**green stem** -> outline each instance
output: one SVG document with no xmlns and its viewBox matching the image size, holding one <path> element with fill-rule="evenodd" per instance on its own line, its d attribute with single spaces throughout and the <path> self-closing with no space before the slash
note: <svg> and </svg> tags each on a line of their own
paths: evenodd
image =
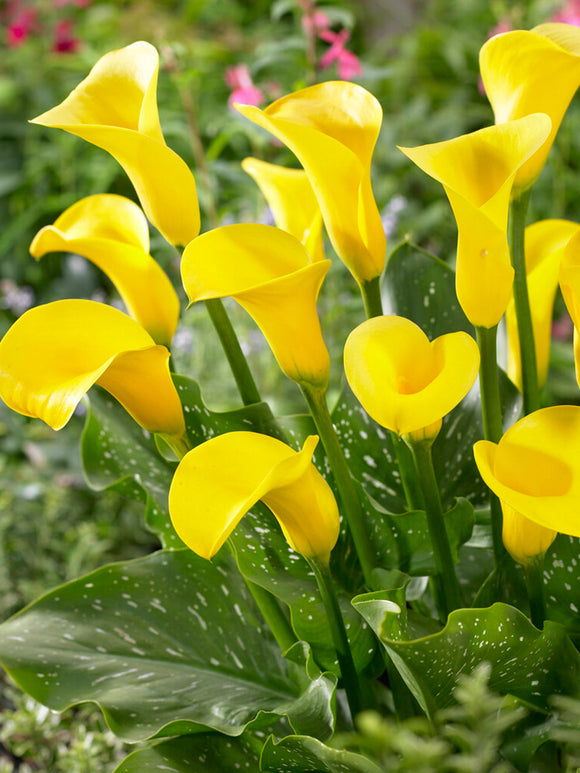
<svg viewBox="0 0 580 773">
<path fill-rule="evenodd" d="M 207 309 L 220 339 L 233 374 L 242 400 L 245 405 L 261 402 L 261 397 L 242 350 L 238 339 L 221 299 L 210 299 L 205 301 Z"/>
<path fill-rule="evenodd" d="M 543 629 L 545 617 L 545 607 L 543 587 L 543 571 L 544 557 L 543 554 L 524 567 L 527 592 L 530 606 L 531 620 L 534 626 L 541 630 Z"/>
<path fill-rule="evenodd" d="M 374 317 L 383 315 L 383 311 L 380 287 L 380 275 L 371 280 L 360 282 L 360 288 L 367 320 Z"/>
<path fill-rule="evenodd" d="M 276 598 L 266 589 L 250 580 L 245 577 L 245 582 L 270 629 L 282 651 L 286 651 L 298 640 L 286 616 L 282 610 Z"/>
<path fill-rule="evenodd" d="M 276 597 L 263 587 L 249 579 L 242 574 L 247 587 L 255 601 L 263 617 L 283 652 L 288 649 L 298 640 L 286 616 L 282 610 Z M 230 536 L 227 541 L 227 546 L 237 562 L 237 551 L 234 543 Z"/>
<path fill-rule="evenodd" d="M 338 661 L 340 666 L 342 679 L 351 713 L 353 719 L 363 709 L 363 704 L 358 676 L 355 667 L 343 619 L 333 585 L 328 564 L 309 559 L 308 561 L 314 573 L 325 609 L 334 646 L 336 650 Z"/>
<path fill-rule="evenodd" d="M 347 521 L 359 560 L 365 581 L 368 587 L 372 589 L 371 573 L 376 563 L 375 556 L 366 529 L 360 502 L 343 451 L 336 434 L 328 408 L 325 391 L 305 384 L 302 388 L 327 456 L 341 500 L 344 515 Z"/>
<path fill-rule="evenodd" d="M 477 340 L 481 355 L 479 377 L 483 426 L 485 439 L 495 443 L 499 442 L 503 434 L 503 427 L 496 348 L 497 330 L 497 325 L 491 328 L 476 327 Z M 503 519 L 500 501 L 491 490 L 489 496 L 490 505 L 493 548 L 496 567 L 506 554 L 502 539 L 502 527 Z"/>
<path fill-rule="evenodd" d="M 525 256 L 525 223 L 530 191 L 528 190 L 512 201 L 510 215 L 510 247 L 511 261 L 515 272 L 513 289 L 520 349 L 524 413 L 528 414 L 540 408 L 540 394 L 538 382 L 536 352 L 528 292 Z"/>
<path fill-rule="evenodd" d="M 454 564 L 444 519 L 440 496 L 433 466 L 431 451 L 431 442 L 419 441 L 415 442 L 411 437 L 408 441 L 415 460 L 419 481 L 422 489 L 425 502 L 425 509 L 434 556 L 437 576 L 437 587 L 440 605 L 440 614 L 445 619 L 451 611 L 462 606 L 461 592 L 454 568 Z"/>
<path fill-rule="evenodd" d="M 401 482 L 403 489 L 407 506 L 410 511 L 415 510 L 422 510 L 425 506 L 422 492 L 420 487 L 417 482 L 417 473 L 413 456 L 411 450 L 396 432 L 392 431 L 390 433 L 393 447 L 396 455 Z"/>
</svg>

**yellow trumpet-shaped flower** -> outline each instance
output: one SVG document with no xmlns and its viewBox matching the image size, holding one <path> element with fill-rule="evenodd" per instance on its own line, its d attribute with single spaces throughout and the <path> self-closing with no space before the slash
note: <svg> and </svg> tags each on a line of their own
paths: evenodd
<svg viewBox="0 0 580 773">
<path fill-rule="evenodd" d="M 32 242 L 30 249 L 32 255 L 38 259 L 52 251 L 65 251 L 83 255 L 107 274 L 119 292 L 130 314 L 147 330 L 157 343 L 170 345 L 179 318 L 179 301 L 173 286 L 165 273 L 149 254 L 149 234 L 147 220 L 138 206 L 128 199 L 113 194 L 102 194 L 84 198 L 70 207 L 58 217 L 54 224 L 41 229 Z"/>
<path fill-rule="evenodd" d="M 438 434 L 442 418 L 454 408 L 468 392 L 476 379 L 479 367 L 479 349 L 473 338 L 463 331 L 440 336 L 431 342 L 419 327 L 408 319 L 395 316 L 383 316 L 367 320 L 352 331 L 345 344 L 344 357 L 346 375 L 352 390 L 367 412 L 378 423 L 400 435 L 413 434 L 416 439 L 434 437 Z"/>
<path fill-rule="evenodd" d="M 118 161 L 132 181 L 146 215 L 170 243 L 185 245 L 199 233 L 200 225 L 199 209 L 194 178 L 184 161 L 166 145 L 160 126 L 156 98 L 159 59 L 156 49 L 146 42 L 138 42 L 107 54 L 98 61 L 87 76 L 62 103 L 34 119 L 32 123 L 62 129 L 78 136 L 107 151 Z"/>
<path fill-rule="evenodd" d="M 384 231 L 371 186 L 370 171 L 372 155 L 382 121 L 382 110 L 375 97 L 359 85 L 348 82 L 335 81 L 318 84 L 281 98 L 263 110 L 249 105 L 236 105 L 236 109 L 250 120 L 268 130 L 286 145 L 296 156 L 306 172 L 318 201 L 329 236 L 335 250 L 359 283 L 371 281 L 382 274 L 386 255 L 386 243 Z"/>
<path fill-rule="evenodd" d="M 339 516 L 336 501 L 329 486 L 310 460 L 319 439 L 315 436 L 308 437 L 301 452 L 296 452 L 284 443 L 272 437 L 250 432 L 232 432 L 215 437 L 190 451 L 181 461 L 175 473 L 169 494 L 169 510 L 176 532 L 189 548 L 207 560 L 215 555 L 244 515 L 261 499 L 276 517 L 290 546 L 305 557 L 327 562 L 339 535 Z"/>
<path fill-rule="evenodd" d="M 580 83 L 580 29 L 574 25 L 548 23 L 537 26 L 530 31 L 518 30 L 498 35 L 488 40 L 480 50 L 480 70 L 485 89 L 495 115 L 495 122 L 499 124 L 539 112 L 547 113 L 551 120 L 551 130 L 545 141 L 518 171 L 514 183 L 514 195 L 531 186 L 541 171 L 565 112 Z"/>
<path fill-rule="evenodd" d="M 580 328 L 580 233 L 576 233 L 567 243 L 562 254 L 560 265 L 559 283 L 566 306 L 574 325 L 574 347 L 576 378 L 580 386 L 580 337 L 578 332 Z"/>
<path fill-rule="evenodd" d="M 185 426 L 181 404 L 170 376 L 168 365 L 169 352 L 164 346 L 156 345 L 151 337 L 137 322 L 118 310 L 107 305 L 85 300 L 62 300 L 31 309 L 16 321 L 0 342 L 0 396 L 10 408 L 24 415 L 42 419 L 55 430 L 62 428 L 68 421 L 84 394 L 96 383 L 111 393 L 140 425 L 149 431 L 179 438 L 185 433 Z"/>
<path fill-rule="evenodd" d="M 242 167 L 257 183 L 268 203 L 276 225 L 294 236 L 303 244 L 314 261 L 324 259 L 324 250 L 322 238 L 322 216 L 319 205 L 307 175 L 302 169 L 291 169 L 268 163 L 251 157 L 242 160 Z"/>
<path fill-rule="evenodd" d="M 504 532 L 506 547 L 517 560 L 525 564 L 548 549 L 557 531 L 580 538 L 580 407 L 563 405 L 541 409 L 526 416 L 515 424 L 503 435 L 498 444 L 483 440 L 474 445 L 475 459 L 482 478 L 501 501 L 505 519 Z M 530 527 L 523 518 L 533 523 Z"/>
<path fill-rule="evenodd" d="M 319 290 L 330 265 L 328 260 L 313 262 L 303 246 L 296 238 L 276 227 L 256 224 L 238 224 L 221 227 L 200 236 L 188 245 L 183 254 L 181 268 L 184 286 L 191 302 L 221 297 L 231 296 L 251 315 L 263 332 L 282 370 L 294 381 L 323 389 L 327 386 L 330 366 L 329 355 L 323 340 L 316 305 Z"/>
<path fill-rule="evenodd" d="M 517 171 L 546 139 L 550 130 L 550 119 L 545 114 L 535 114 L 519 120 L 487 128 L 443 142 L 411 148 L 399 148 L 420 168 L 443 185 L 454 213 L 458 230 L 456 289 L 458 300 L 464 312 L 473 325 L 489 328 L 497 324 L 505 311 L 512 292 L 513 270 L 510 260 L 507 236 L 508 211 L 512 186 Z"/>
<path fill-rule="evenodd" d="M 580 225 L 571 221 L 554 219 L 550 219 L 535 223 L 527 227 L 525 233 L 525 252 L 526 268 L 531 315 L 535 341 L 538 381 L 540 388 L 545 384 L 548 374 L 553 308 L 557 288 L 561 260 L 565 247 L 573 236 L 580 231 Z M 508 375 L 521 391 L 522 381 L 518 331 L 514 300 L 511 298 L 506 311 L 506 317 L 508 340 Z"/>
</svg>

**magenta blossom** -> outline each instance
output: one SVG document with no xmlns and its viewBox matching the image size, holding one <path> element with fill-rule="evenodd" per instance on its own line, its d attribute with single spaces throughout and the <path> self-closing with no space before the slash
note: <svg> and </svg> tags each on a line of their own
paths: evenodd
<svg viewBox="0 0 580 773">
<path fill-rule="evenodd" d="M 350 32 L 344 29 L 336 34 L 329 29 L 318 31 L 318 37 L 328 43 L 330 43 L 330 47 L 320 59 L 319 65 L 323 70 L 336 60 L 338 75 L 343 80 L 350 80 L 354 77 L 361 75 L 363 71 L 360 61 L 356 55 L 344 47 L 350 38 Z"/>
<path fill-rule="evenodd" d="M 561 10 L 554 14 L 551 21 L 555 22 L 564 23 L 577 26 L 580 26 L 580 0 L 568 0 L 568 1 Z"/>
<path fill-rule="evenodd" d="M 35 10 L 31 9 L 24 9 L 15 15 L 7 26 L 7 37 L 6 42 L 9 48 L 15 48 L 25 43 L 31 32 L 33 32 L 37 19 Z"/>
<path fill-rule="evenodd" d="M 258 106 L 263 102 L 265 98 L 263 92 L 254 85 L 247 65 L 240 64 L 226 69 L 225 78 L 227 84 L 232 91 L 228 100 L 230 107 L 235 103 Z"/>
<path fill-rule="evenodd" d="M 313 8 L 313 9 L 305 12 L 301 19 L 302 28 L 306 34 L 318 33 L 319 31 L 328 29 L 330 26 L 330 19 L 323 11 Z"/>
<path fill-rule="evenodd" d="M 54 36 L 53 40 L 52 51 L 58 53 L 73 53 L 78 49 L 80 42 L 78 38 L 73 37 L 72 32 L 72 23 L 70 19 L 64 19 L 56 24 L 54 31 Z"/>
</svg>

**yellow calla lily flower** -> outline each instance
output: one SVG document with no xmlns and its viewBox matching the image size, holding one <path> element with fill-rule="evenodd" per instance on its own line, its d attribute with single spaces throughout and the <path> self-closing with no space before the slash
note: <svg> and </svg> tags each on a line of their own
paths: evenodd
<svg viewBox="0 0 580 773">
<path fill-rule="evenodd" d="M 431 342 L 420 328 L 410 320 L 395 316 L 383 316 L 367 320 L 352 331 L 346 341 L 344 352 L 345 373 L 352 390 L 367 412 L 376 422 L 400 435 L 412 435 L 417 439 L 435 437 L 439 432 L 442 418 L 454 408 L 468 392 L 476 379 L 479 367 L 479 349 L 473 338 L 463 331 L 440 336 Z"/>
<path fill-rule="evenodd" d="M 296 156 L 306 172 L 319 203 L 325 225 L 334 249 L 359 283 L 368 282 L 381 275 L 385 264 L 386 242 L 384 231 L 372 190 L 370 176 L 371 159 L 382 121 L 382 109 L 375 97 L 359 85 L 350 82 L 332 81 L 312 86 L 279 99 L 263 110 L 254 106 L 237 104 L 236 109 L 250 120 L 269 131 L 286 145 Z"/>
<path fill-rule="evenodd" d="M 185 162 L 166 145 L 160 126 L 156 100 L 156 94 L 159 60 L 157 50 L 147 42 L 138 42 L 118 50 L 107 53 L 97 62 L 88 75 L 61 104 L 35 118 L 30 122 L 68 131 L 107 151 L 120 163 L 133 184 L 146 215 L 170 243 L 185 245 L 199 233 L 200 225 L 199 209 L 195 181 Z"/>
<path fill-rule="evenodd" d="M 322 214 L 308 177 L 303 169 L 291 169 L 268 163 L 248 156 L 241 163 L 242 167 L 256 182 L 267 201 L 277 226 L 296 237 L 304 246 L 315 262 L 324 259 L 324 248 L 322 238 Z"/>
<path fill-rule="evenodd" d="M 87 300 L 62 300 L 30 309 L 15 322 L 0 342 L 0 396 L 10 408 L 24 415 L 41 419 L 57 431 L 67 423 L 84 394 L 96 383 L 110 392 L 142 427 L 149 431 L 179 438 L 185 434 L 184 418 L 180 401 L 170 376 L 168 365 L 169 352 L 164 346 L 156 345 L 151 337 L 136 321 L 113 307 Z"/>
<path fill-rule="evenodd" d="M 534 333 L 539 387 L 543 387 L 547 379 L 549 362 L 553 308 L 558 282 L 560 263 L 565 247 L 573 236 L 580 231 L 580 225 L 571 221 L 555 219 L 549 219 L 534 223 L 525 229 L 525 257 L 532 324 Z M 508 340 L 507 371 L 510 379 L 522 390 L 522 382 L 519 338 L 514 301 L 512 297 L 506 310 L 506 321 Z"/>
<path fill-rule="evenodd" d="M 545 114 L 535 114 L 519 120 L 490 127 L 446 141 L 412 148 L 400 148 L 416 165 L 443 185 L 454 213 L 458 230 L 456 289 L 458 300 L 464 312 L 473 325 L 490 328 L 500 322 L 512 293 L 513 269 L 510 261 L 507 234 L 508 214 L 511 190 L 517 171 L 546 139 L 550 130 L 550 119 Z"/>
<path fill-rule="evenodd" d="M 282 370 L 292 379 L 299 383 L 325 389 L 328 383 L 330 364 L 328 352 L 324 343 L 316 307 L 316 302 L 322 282 L 330 266 L 329 260 L 313 262 L 303 246 L 296 238 L 276 227 L 256 224 L 236 224 L 218 228 L 203 234 L 190 243 L 183 253 L 181 267 L 183 284 L 191 302 L 229 296 L 233 298 L 251 315 L 263 332 Z"/>
<path fill-rule="evenodd" d="M 545 408 L 529 414 L 508 429 L 497 444 L 483 440 L 474 444 L 474 456 L 482 478 L 501 501 L 505 519 L 504 532 L 507 539 L 506 547 L 517 560 L 525 564 L 548 548 L 557 531 L 580 538 L 580 407 L 563 405 Z M 522 519 L 527 519 L 535 525 L 529 528 Z"/>
<path fill-rule="evenodd" d="M 576 233 L 568 242 L 563 251 L 560 264 L 559 284 L 568 311 L 574 325 L 574 347 L 576 378 L 580 387 L 580 338 L 578 333 L 580 326 L 580 233 Z"/>
<path fill-rule="evenodd" d="M 537 26 L 530 31 L 518 30 L 504 33 L 487 40 L 480 52 L 480 70 L 484 86 L 495 116 L 495 122 L 499 124 L 539 112 L 546 113 L 552 121 L 551 131 L 543 144 L 518 171 L 514 183 L 514 195 L 530 187 L 541 171 L 565 112 L 580 83 L 580 30 L 577 26 L 558 23 L 548 23 Z"/>
<path fill-rule="evenodd" d="M 311 435 L 306 440 L 302 451 L 296 452 L 284 443 L 272 437 L 251 432 L 231 432 L 213 438 L 190 451 L 181 461 L 175 473 L 169 494 L 169 510 L 175 530 L 187 546 L 200 556 L 209 559 L 215 555 L 244 515 L 261 499 L 276 517 L 291 548 L 307 558 L 327 561 L 339 535 L 339 516 L 336 501 L 330 488 L 310 460 L 319 438 Z"/>
<path fill-rule="evenodd" d="M 114 284 L 131 315 L 147 330 L 157 343 L 169 346 L 177 326 L 179 315 L 179 300 L 171 282 L 163 270 L 149 254 L 149 236 L 147 220 L 138 206 L 127 198 L 110 194 L 102 194 L 84 198 L 70 207 L 58 217 L 54 224 L 41 229 L 35 237 L 30 248 L 31 253 L 37 260 L 52 251 L 66 251 L 84 256 L 104 271 Z"/>
</svg>

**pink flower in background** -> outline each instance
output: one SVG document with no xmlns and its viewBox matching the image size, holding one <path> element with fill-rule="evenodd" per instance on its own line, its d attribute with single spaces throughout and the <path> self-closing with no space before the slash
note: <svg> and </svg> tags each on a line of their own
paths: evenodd
<svg viewBox="0 0 580 773">
<path fill-rule="evenodd" d="M 302 28 L 306 34 L 315 34 L 322 30 L 327 30 L 330 26 L 330 18 L 322 11 L 313 8 L 304 13 L 301 19 Z"/>
<path fill-rule="evenodd" d="M 336 61 L 338 73 L 339 77 L 343 80 L 349 80 L 363 73 L 363 69 L 359 59 L 355 54 L 345 48 L 345 45 L 350 38 L 350 32 L 344 29 L 337 33 L 327 29 L 318 32 L 318 37 L 328 43 L 330 43 L 330 47 L 320 59 L 319 66 L 324 69 Z"/>
<path fill-rule="evenodd" d="M 54 31 L 54 36 L 53 40 L 52 51 L 58 53 L 74 53 L 78 48 L 80 44 L 80 40 L 72 36 L 72 21 L 69 19 L 64 19 L 56 24 Z"/>
<path fill-rule="evenodd" d="M 254 85 L 248 67 L 244 64 L 240 64 L 227 69 L 225 75 L 225 79 L 228 86 L 232 91 L 227 103 L 231 106 L 235 103 L 258 106 L 263 102 L 265 98 L 263 92 Z"/>
<path fill-rule="evenodd" d="M 569 0 L 562 9 L 553 15 L 551 21 L 556 22 L 565 23 L 577 26 L 580 26 L 580 0 Z"/>
<path fill-rule="evenodd" d="M 16 14 L 9 22 L 6 29 L 7 36 L 6 43 L 11 48 L 15 48 L 25 43 L 27 39 L 34 29 L 37 20 L 36 11 L 32 9 L 24 9 Z"/>
</svg>

